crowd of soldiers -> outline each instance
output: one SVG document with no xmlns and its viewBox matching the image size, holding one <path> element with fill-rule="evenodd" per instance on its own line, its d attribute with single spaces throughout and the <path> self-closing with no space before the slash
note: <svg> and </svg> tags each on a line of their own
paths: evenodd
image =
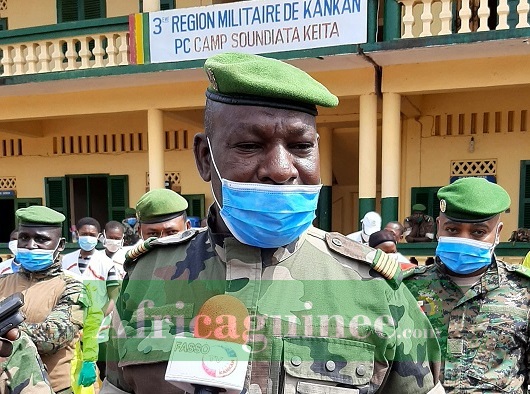
<svg viewBox="0 0 530 394">
<path fill-rule="evenodd" d="M 248 367 L 240 385 L 246 394 L 317 393 L 337 394 L 358 393 L 526 393 L 529 379 L 529 343 L 530 271 L 519 265 L 509 265 L 497 259 L 493 253 L 503 226 L 500 215 L 510 207 L 510 196 L 501 186 L 478 178 L 463 178 L 439 189 L 440 215 L 436 220 L 436 263 L 403 269 L 392 255 L 337 233 L 326 232 L 313 227 L 321 184 L 316 119 L 318 106 L 335 107 L 339 100 L 311 76 L 285 62 L 253 55 L 226 53 L 209 58 L 203 66 L 210 81 L 206 94 L 204 132 L 195 136 L 194 152 L 199 175 L 210 184 L 215 202 L 210 208 L 206 227 L 192 228 L 186 216 L 187 202 L 173 190 L 152 189 L 137 201 L 135 215 L 128 211 L 123 223 L 107 223 L 102 233 L 98 222 L 85 218 L 77 224 L 79 251 L 61 256 L 66 243 L 60 231 L 65 216 L 46 207 L 35 206 L 18 210 L 17 248 L 11 271 L 0 276 L 0 298 L 21 291 L 25 297 L 25 322 L 1 338 L 2 371 L 0 392 L 33 392 L 80 393 L 95 386 L 98 370 L 102 381 L 98 388 L 101 394 L 184 393 L 181 385 L 165 373 L 175 358 L 172 354 L 174 340 L 193 333 L 202 306 L 217 295 L 228 295 L 239 300 L 246 310 L 246 342 L 250 349 Z M 235 361 L 210 363 L 203 357 L 202 368 L 212 377 L 229 376 Z M 227 340 L 235 315 L 222 315 L 210 339 Z M 103 237 L 105 251 L 94 251 L 99 237 Z M 126 237 L 135 245 L 123 252 Z M 407 236 L 421 239 L 413 230 Z M 222 392 L 223 387 L 208 392 Z"/>
</svg>

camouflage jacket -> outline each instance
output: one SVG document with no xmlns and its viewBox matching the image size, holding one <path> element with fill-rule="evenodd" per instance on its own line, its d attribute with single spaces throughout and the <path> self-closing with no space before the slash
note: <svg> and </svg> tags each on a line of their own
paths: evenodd
<svg viewBox="0 0 530 394">
<path fill-rule="evenodd" d="M 162 245 L 146 242 L 139 247 L 150 250 L 143 254 L 132 252 L 126 265 L 127 275 L 117 305 L 121 320 L 112 335 L 107 362 L 118 361 L 120 368 L 107 368 L 109 382 L 121 389 L 139 394 L 164 385 L 164 369 L 159 365 L 168 361 L 175 332 L 189 331 L 189 323 L 206 300 L 217 294 L 232 294 L 246 305 L 253 322 L 250 345 L 253 351 L 245 386 L 249 393 L 382 393 L 427 393 L 436 386 L 440 355 L 437 341 L 430 325 L 410 293 L 401 282 L 401 272 L 397 263 L 381 252 L 354 242 L 337 233 L 328 233 L 312 228 L 299 239 L 286 247 L 275 249 L 260 249 L 241 244 L 234 237 L 189 229 L 174 244 Z M 145 379 L 149 373 L 149 387 L 144 390 L 139 387 L 138 379 Z M 139 365 L 152 366 L 151 370 L 138 370 Z M 420 330 L 422 335 L 412 335 L 415 329 Z"/>
<path fill-rule="evenodd" d="M 529 356 L 530 271 L 519 265 L 510 265 L 498 260 L 494 261 L 478 282 L 464 293 L 443 271 L 443 265 L 439 261 L 428 267 L 419 267 L 406 276 L 405 282 L 430 320 L 439 338 L 443 356 L 442 379 L 443 385 L 448 393 L 526 393 L 529 380 Z"/>
<path fill-rule="evenodd" d="M 45 368 L 38 354 L 35 346 L 26 334 L 22 333 L 20 338 L 13 342 L 13 350 L 11 356 L 7 358 L 0 358 L 0 394 L 16 393 L 25 394 L 53 394 Z"/>
</svg>

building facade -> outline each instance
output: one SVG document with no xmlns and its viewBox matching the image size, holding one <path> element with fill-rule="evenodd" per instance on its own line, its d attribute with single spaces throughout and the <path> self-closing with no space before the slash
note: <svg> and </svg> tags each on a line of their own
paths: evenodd
<svg viewBox="0 0 530 394">
<path fill-rule="evenodd" d="M 414 203 L 424 203 L 432 216 L 438 215 L 436 189 L 461 176 L 483 176 L 504 186 L 510 194 L 513 206 L 502 216 L 505 227 L 502 242 L 518 227 L 530 227 L 530 79 L 529 6 L 527 0 L 501 0 L 498 5 L 484 0 L 472 0 L 469 5 L 457 0 L 373 0 L 270 1 L 244 4 L 266 4 L 271 6 L 257 16 L 262 30 L 271 30 L 273 39 L 249 34 L 224 37 L 226 29 L 196 15 L 232 15 L 244 5 L 207 0 L 145 0 L 138 2 L 127 0 L 0 0 L 0 212 L 4 225 L 0 230 L 0 242 L 7 242 L 17 208 L 40 202 L 66 214 L 65 233 L 82 216 L 93 216 L 103 223 L 112 219 L 122 220 L 124 208 L 132 206 L 149 187 L 172 187 L 191 201 L 191 216 L 203 217 L 212 201 L 209 186 L 201 180 L 195 168 L 192 137 L 201 130 L 207 80 L 201 68 L 205 58 L 217 50 L 243 50 L 283 59 L 309 72 L 341 99 L 338 108 L 321 110 L 317 119 L 320 141 L 323 190 L 318 219 L 320 227 L 348 234 L 358 228 L 358 219 L 373 209 L 382 213 L 383 221 L 404 220 Z M 195 57 L 158 62 L 156 32 L 158 19 L 172 27 L 175 56 L 195 51 Z M 300 17 L 329 20 L 300 25 L 301 38 L 309 47 L 297 48 L 296 37 L 286 35 L 296 7 L 300 7 Z M 358 18 L 360 14 L 365 23 L 355 22 L 352 32 L 365 34 L 361 43 L 348 43 L 340 26 L 340 18 Z M 274 10 L 284 10 L 284 21 L 275 21 Z M 200 38 L 185 42 L 191 29 Z M 233 20 L 228 28 L 246 31 Z M 251 39 L 265 40 L 251 45 Z"/>
</svg>

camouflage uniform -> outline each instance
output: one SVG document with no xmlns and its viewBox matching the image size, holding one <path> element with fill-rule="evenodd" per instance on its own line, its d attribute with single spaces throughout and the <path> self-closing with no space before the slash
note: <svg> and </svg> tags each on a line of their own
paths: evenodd
<svg viewBox="0 0 530 394">
<path fill-rule="evenodd" d="M 13 350 L 11 356 L 7 358 L 0 358 L 0 394 L 16 393 L 27 394 L 53 394 L 48 380 L 48 376 L 44 366 L 38 354 L 35 346 L 26 334 L 22 333 L 20 338 L 13 342 Z"/>
<path fill-rule="evenodd" d="M 401 283 L 401 272 L 397 263 L 381 252 L 354 242 L 341 235 L 310 228 L 301 238 L 286 247 L 275 249 L 259 249 L 242 244 L 233 237 L 204 230 L 190 230 L 173 237 L 175 243 L 160 246 L 161 241 L 147 242 L 129 252 L 129 257 L 140 257 L 125 264 L 128 275 L 117 303 L 121 321 L 116 321 L 108 356 L 108 381 L 120 389 L 138 394 L 150 392 L 155 386 L 158 394 L 182 392 L 163 379 L 175 333 L 188 329 L 188 324 L 206 300 L 215 295 L 224 293 L 234 295 L 245 304 L 254 323 L 250 344 L 254 352 L 247 375 L 246 387 L 249 393 L 395 393 L 427 393 L 435 386 L 439 364 L 439 348 L 431 327 L 408 290 Z M 426 337 L 415 338 L 409 335 L 414 327 L 426 332 Z M 104 384 L 101 393 L 118 392 Z M 385 272 L 387 280 L 378 272 Z"/>
<path fill-rule="evenodd" d="M 53 388 L 56 392 L 70 387 L 70 362 L 73 356 L 73 346 L 78 337 L 79 330 L 83 328 L 83 309 L 88 306 L 85 290 L 81 282 L 61 270 L 61 263 L 58 259 L 47 270 L 36 272 L 29 272 L 23 268 L 17 273 L 0 277 L 0 297 L 2 298 L 19 291 L 25 295 L 25 303 L 22 310 L 26 316 L 26 321 L 19 326 L 22 332 L 26 333 L 35 344 L 43 362 L 47 366 Z"/>
<path fill-rule="evenodd" d="M 448 393 L 526 393 L 529 380 L 529 353 L 530 271 L 518 265 L 510 265 L 498 260 L 493 262 L 478 282 L 465 293 L 444 273 L 442 264 L 438 258 L 436 263 L 428 267 L 420 267 L 405 273 L 405 283 L 416 298 L 438 334 L 444 360 L 441 378 L 444 387 Z"/>
</svg>

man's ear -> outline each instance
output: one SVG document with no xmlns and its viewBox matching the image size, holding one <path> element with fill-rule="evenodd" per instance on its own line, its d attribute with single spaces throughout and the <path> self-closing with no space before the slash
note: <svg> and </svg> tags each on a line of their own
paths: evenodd
<svg viewBox="0 0 530 394">
<path fill-rule="evenodd" d="M 186 223 L 186 229 L 190 229 L 191 228 L 191 224 L 190 220 L 187 220 Z"/>
<path fill-rule="evenodd" d="M 440 218 L 439 216 L 435 219 L 436 221 L 436 239 L 440 238 L 439 237 L 438 235 L 439 231 L 440 223 Z"/>
<path fill-rule="evenodd" d="M 198 170 L 200 175 L 204 181 L 209 182 L 211 178 L 210 151 L 206 135 L 205 133 L 200 133 L 195 135 L 194 140 L 194 147 L 193 147 L 196 164 Z"/>
<path fill-rule="evenodd" d="M 57 250 L 60 252 L 62 252 L 65 248 L 66 241 L 65 238 L 61 238 L 59 242 L 59 244 Z"/>
</svg>

